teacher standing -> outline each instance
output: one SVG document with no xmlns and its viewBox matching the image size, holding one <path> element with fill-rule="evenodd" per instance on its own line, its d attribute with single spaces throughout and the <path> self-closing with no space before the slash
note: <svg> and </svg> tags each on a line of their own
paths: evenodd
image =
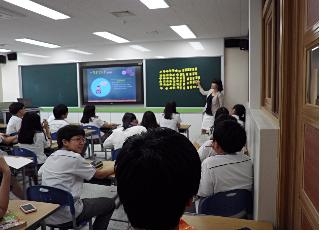
<svg viewBox="0 0 323 233">
<path fill-rule="evenodd" d="M 209 132 L 210 128 L 213 126 L 214 122 L 214 116 L 218 108 L 223 107 L 224 103 L 224 96 L 222 92 L 223 90 L 222 80 L 213 80 L 211 84 L 211 86 L 210 90 L 206 91 L 203 89 L 199 81 L 196 82 L 199 88 L 199 90 L 201 94 L 206 96 L 206 103 L 204 108 L 202 124 L 201 130 L 202 134 Z"/>
</svg>

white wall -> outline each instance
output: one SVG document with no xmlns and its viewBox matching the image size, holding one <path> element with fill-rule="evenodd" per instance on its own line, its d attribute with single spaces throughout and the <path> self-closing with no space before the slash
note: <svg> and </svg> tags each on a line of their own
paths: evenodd
<svg viewBox="0 0 323 233">
<path fill-rule="evenodd" d="M 225 76 L 224 80 L 225 100 L 225 105 L 229 110 L 236 104 L 246 104 L 248 101 L 248 51 L 240 50 L 240 48 L 225 48 L 224 53 L 224 70 Z"/>
<path fill-rule="evenodd" d="M 1 76 L 1 81 L 2 89 L 1 87 L 2 93 L 2 101 L 5 102 L 17 101 L 17 98 L 20 97 L 20 84 L 19 79 L 18 62 L 16 61 L 7 61 L 7 63 L 5 64 L 1 64 L 0 68 Z"/>
</svg>

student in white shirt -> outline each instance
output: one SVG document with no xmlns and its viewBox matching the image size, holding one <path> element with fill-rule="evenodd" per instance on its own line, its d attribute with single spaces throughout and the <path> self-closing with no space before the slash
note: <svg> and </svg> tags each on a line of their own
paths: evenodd
<svg viewBox="0 0 323 233">
<path fill-rule="evenodd" d="M 164 127 L 172 129 L 178 132 L 178 129 L 180 126 L 181 121 L 180 114 L 176 112 L 176 103 L 174 102 L 167 102 L 164 109 L 164 112 L 161 117 L 159 123 L 160 127 Z"/>
<path fill-rule="evenodd" d="M 60 104 L 54 107 L 53 112 L 55 119 L 49 122 L 48 122 L 50 130 L 51 133 L 55 133 L 61 128 L 64 126 L 69 125 L 69 124 L 65 119 L 67 118 L 68 112 L 68 107 L 64 104 Z"/>
<path fill-rule="evenodd" d="M 239 124 L 243 126 L 244 128 L 245 124 L 245 121 L 246 111 L 245 107 L 241 104 L 237 104 L 233 106 L 232 110 L 231 115 L 237 119 Z"/>
<path fill-rule="evenodd" d="M 43 127 L 40 121 L 40 117 L 37 113 L 33 112 L 27 112 L 24 117 L 22 121 L 21 128 L 18 135 L 18 146 L 29 150 L 35 153 L 37 157 L 37 163 L 40 165 L 44 163 L 47 158 L 43 150 L 51 146 L 51 137 L 47 121 L 43 123 Z"/>
<path fill-rule="evenodd" d="M 82 117 L 80 121 L 84 126 L 88 125 L 95 126 L 98 128 L 114 128 L 115 126 L 114 124 L 110 124 L 104 121 L 97 116 L 96 115 L 96 110 L 95 105 L 86 105 L 84 108 Z M 101 136 L 103 142 L 110 134 L 105 135 L 101 130 Z M 96 135 L 93 135 L 92 138 L 94 139 L 96 139 L 100 136 Z"/>
<path fill-rule="evenodd" d="M 105 169 L 96 169 L 80 155 L 83 149 L 86 140 L 84 131 L 81 127 L 73 125 L 67 125 L 57 131 L 57 141 L 59 149 L 49 156 L 44 164 L 37 173 L 42 176 L 42 185 L 54 187 L 70 192 L 72 195 L 74 200 L 76 219 L 77 224 L 86 220 L 92 217 L 96 217 L 93 225 L 93 229 L 107 229 L 111 216 L 115 208 L 115 204 L 113 199 L 103 197 L 97 198 L 88 198 L 82 199 L 80 198 L 82 191 L 84 180 L 89 180 L 95 177 L 95 178 L 104 179 L 111 175 L 113 171 Z M 63 226 L 72 226 L 69 207 L 60 208 L 60 209 L 51 215 L 45 220 L 47 224 L 53 224 Z"/>
<path fill-rule="evenodd" d="M 9 107 L 9 111 L 12 115 L 12 116 L 9 120 L 8 125 L 7 123 L 6 134 L 9 135 L 13 135 L 18 133 L 20 129 L 22 119 L 26 111 L 25 110 L 24 104 L 17 102 L 13 102 Z"/>
<path fill-rule="evenodd" d="M 246 142 L 246 132 L 240 124 L 231 120 L 220 121 L 215 127 L 213 134 L 213 140 L 212 147 L 216 154 L 207 158 L 203 161 L 202 166 L 201 179 L 198 194 L 199 197 L 207 197 L 219 192 L 223 192 L 238 189 L 243 189 L 252 190 L 253 182 L 253 166 L 250 157 L 245 155 L 240 152 Z M 197 205 L 198 207 L 198 200 Z"/>
<path fill-rule="evenodd" d="M 104 145 L 102 145 L 106 148 L 112 148 L 115 150 L 120 149 L 127 138 L 136 134 L 139 134 L 143 132 L 146 132 L 147 130 L 145 127 L 138 125 L 138 121 L 135 115 L 135 114 L 126 112 L 128 113 L 125 113 L 122 119 L 122 127 L 115 129 L 109 137 L 104 141 Z"/>
</svg>

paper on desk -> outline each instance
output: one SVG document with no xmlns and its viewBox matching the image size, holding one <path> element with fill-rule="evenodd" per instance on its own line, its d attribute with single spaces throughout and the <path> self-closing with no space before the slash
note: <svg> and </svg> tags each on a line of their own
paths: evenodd
<svg viewBox="0 0 323 233">
<path fill-rule="evenodd" d="M 9 166 L 16 169 L 19 169 L 23 167 L 28 164 L 33 162 L 33 160 L 26 158 L 22 157 L 8 156 L 3 156 L 5 160 L 8 165 Z"/>
</svg>

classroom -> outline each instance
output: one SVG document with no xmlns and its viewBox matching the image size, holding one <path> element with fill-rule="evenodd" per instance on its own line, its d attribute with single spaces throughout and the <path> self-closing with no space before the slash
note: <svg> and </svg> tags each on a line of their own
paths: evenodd
<svg viewBox="0 0 323 233">
<path fill-rule="evenodd" d="M 9 105 L 21 97 L 25 102 L 26 112 L 38 112 L 41 122 L 52 116 L 54 107 L 64 103 L 68 108 L 67 122 L 81 125 L 85 105 L 95 105 L 96 116 L 104 121 L 110 130 L 123 126 L 125 113 L 134 113 L 139 124 L 147 110 L 153 112 L 159 124 L 165 113 L 166 103 L 174 101 L 181 120 L 177 130 L 195 146 L 199 147 L 213 136 L 208 130 L 206 135 L 201 130 L 206 110 L 207 98 L 201 94 L 197 81 L 207 92 L 214 79 L 223 83 L 224 105 L 230 112 L 237 103 L 245 106 L 245 120 L 244 127 L 246 135 L 245 152 L 253 164 L 252 207 L 252 223 L 240 222 L 238 226 L 257 229 L 257 222 L 269 223 L 273 229 L 319 229 L 318 205 L 319 201 L 319 142 L 319 89 L 318 85 L 319 67 L 319 15 L 318 0 L 307 1 L 247 0 L 199 0 L 163 0 L 164 6 L 156 8 L 145 5 L 148 0 L 88 1 L 54 1 L 38 0 L 34 2 L 63 13 L 62 18 L 56 20 L 16 5 L 10 0 L 0 0 L 0 27 L 2 32 L 0 37 L 0 107 L 3 124 L 8 122 Z M 85 152 L 88 156 L 96 154 L 112 173 L 113 150 L 106 152 L 98 145 L 93 146 L 93 137 L 85 131 L 85 138 L 89 149 Z M 212 226 L 193 224 L 192 216 L 185 215 L 182 219 L 195 229 L 213 229 Z M 49 43 L 52 49 L 29 44 L 24 38 Z M 187 25 L 191 34 L 186 37 L 178 34 L 176 26 Z M 115 193 L 119 183 L 112 179 L 108 195 Z M 127 229 L 128 225 L 121 222 L 107 229 Z M 116 77 L 111 74 L 120 71 L 123 77 Z M 231 222 L 226 219 L 217 219 L 216 221 Z M 104 189 L 98 189 L 98 193 L 104 193 Z M 108 39 L 111 33 L 115 39 Z M 52 213 L 58 207 L 52 206 Z M 8 206 L 14 206 L 13 200 Z M 122 41 L 116 42 L 116 37 Z"/>
</svg>

